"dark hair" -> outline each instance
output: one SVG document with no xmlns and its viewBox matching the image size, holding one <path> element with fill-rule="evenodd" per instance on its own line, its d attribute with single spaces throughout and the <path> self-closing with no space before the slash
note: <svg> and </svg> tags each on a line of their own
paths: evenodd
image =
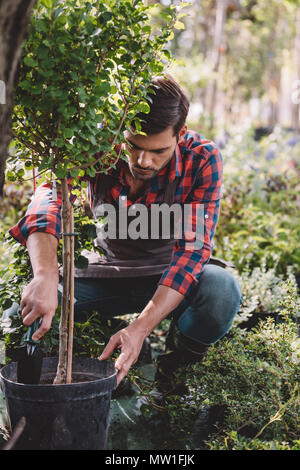
<svg viewBox="0 0 300 470">
<path fill-rule="evenodd" d="M 174 135 L 178 136 L 180 130 L 184 126 L 189 109 L 189 101 L 185 93 L 174 79 L 169 74 L 162 77 L 153 77 L 150 88 L 154 91 L 148 94 L 149 98 L 150 111 L 148 114 L 140 113 L 136 116 L 142 120 L 142 131 L 149 135 L 157 134 L 163 132 L 169 127 L 173 127 Z"/>
</svg>

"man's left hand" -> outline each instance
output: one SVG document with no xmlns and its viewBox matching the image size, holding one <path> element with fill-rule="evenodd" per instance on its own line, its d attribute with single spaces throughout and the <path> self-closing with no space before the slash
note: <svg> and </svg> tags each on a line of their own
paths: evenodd
<svg viewBox="0 0 300 470">
<path fill-rule="evenodd" d="M 135 328 L 134 323 L 116 333 L 110 339 L 104 350 L 99 358 L 101 360 L 107 360 L 116 348 L 120 349 L 121 353 L 115 363 L 115 367 L 118 371 L 117 378 L 117 387 L 126 375 L 127 375 L 130 368 L 138 359 L 145 337 L 144 333 Z"/>
</svg>

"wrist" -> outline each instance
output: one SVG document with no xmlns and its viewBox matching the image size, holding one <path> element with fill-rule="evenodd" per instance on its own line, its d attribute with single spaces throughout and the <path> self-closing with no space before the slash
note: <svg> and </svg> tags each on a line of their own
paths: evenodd
<svg viewBox="0 0 300 470">
<path fill-rule="evenodd" d="M 54 268 L 46 268 L 48 269 L 43 268 L 35 269 L 34 272 L 34 278 L 38 280 L 47 280 L 47 282 L 52 281 L 58 284 L 59 282 L 59 272 L 57 267 L 52 267 Z"/>
<path fill-rule="evenodd" d="M 130 330 L 134 330 L 135 334 L 137 334 L 143 338 L 144 339 L 150 335 L 153 329 L 147 318 L 143 317 L 144 316 L 140 316 L 132 322 L 128 327 Z"/>
</svg>

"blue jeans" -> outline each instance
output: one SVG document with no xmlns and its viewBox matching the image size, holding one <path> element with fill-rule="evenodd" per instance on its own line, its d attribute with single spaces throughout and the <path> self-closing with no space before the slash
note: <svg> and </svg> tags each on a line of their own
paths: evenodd
<svg viewBox="0 0 300 470">
<path fill-rule="evenodd" d="M 168 318 L 176 317 L 177 325 L 182 334 L 195 340 L 205 345 L 213 344 L 221 338 L 230 330 L 234 318 L 239 309 L 242 302 L 242 293 L 238 282 L 228 270 L 213 264 L 207 264 L 201 274 L 197 286 L 186 296 L 175 310 L 171 312 Z M 157 288 L 157 284 L 161 276 L 157 275 L 140 278 L 103 278 L 99 279 L 76 278 L 74 288 L 75 300 L 74 309 L 75 321 L 81 321 L 86 317 L 86 313 L 96 309 L 104 320 L 114 316 L 141 312 L 148 302 L 153 296 Z M 59 301 L 61 296 L 59 291 Z"/>
</svg>

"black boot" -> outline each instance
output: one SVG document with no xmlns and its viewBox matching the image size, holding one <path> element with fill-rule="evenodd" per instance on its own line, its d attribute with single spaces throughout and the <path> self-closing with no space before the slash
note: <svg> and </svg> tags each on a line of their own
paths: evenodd
<svg viewBox="0 0 300 470">
<path fill-rule="evenodd" d="M 172 325 L 166 341 L 166 353 L 160 355 L 157 359 L 157 371 L 155 377 L 156 387 L 156 391 L 164 396 L 177 395 L 184 396 L 188 391 L 188 389 L 184 382 L 178 378 L 179 372 L 182 372 L 187 365 L 196 363 L 201 361 L 206 351 L 209 346 L 202 344 L 195 340 L 183 335 L 175 325 Z"/>
</svg>

